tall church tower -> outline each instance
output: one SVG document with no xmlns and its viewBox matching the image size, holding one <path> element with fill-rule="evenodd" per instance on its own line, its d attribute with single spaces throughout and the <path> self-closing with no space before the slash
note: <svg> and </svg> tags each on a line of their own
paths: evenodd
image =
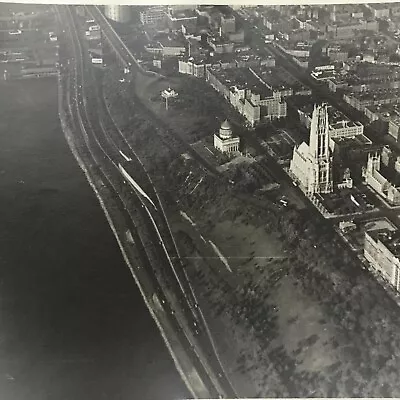
<svg viewBox="0 0 400 400">
<path fill-rule="evenodd" d="M 375 153 L 370 153 L 368 154 L 367 167 L 367 173 L 371 175 L 372 175 L 374 171 L 379 171 L 380 169 L 380 154 L 377 152 L 373 152 Z"/>
<path fill-rule="evenodd" d="M 310 131 L 309 158 L 310 164 L 308 184 L 308 193 L 329 193 L 333 191 L 332 170 L 332 157 L 330 153 L 329 142 L 328 108 L 326 103 L 314 106 L 311 123 Z"/>
</svg>

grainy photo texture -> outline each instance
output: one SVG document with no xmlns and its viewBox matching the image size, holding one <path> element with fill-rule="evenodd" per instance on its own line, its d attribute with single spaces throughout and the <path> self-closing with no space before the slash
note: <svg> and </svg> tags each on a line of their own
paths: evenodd
<svg viewBox="0 0 400 400">
<path fill-rule="evenodd" d="M 180 399 L 400 397 L 400 3 L 293 5 L 45 5 L 0 3 L 0 23 L 0 399 L 9 400 L 176 400 Z"/>
</svg>

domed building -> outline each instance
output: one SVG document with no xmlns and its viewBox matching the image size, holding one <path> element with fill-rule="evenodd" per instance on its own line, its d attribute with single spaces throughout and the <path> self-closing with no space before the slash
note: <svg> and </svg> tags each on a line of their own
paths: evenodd
<svg viewBox="0 0 400 400">
<path fill-rule="evenodd" d="M 231 153 L 238 152 L 239 150 L 240 138 L 233 135 L 232 129 L 230 124 L 226 119 L 221 125 L 219 132 L 214 134 L 214 147 L 224 153 Z"/>
</svg>

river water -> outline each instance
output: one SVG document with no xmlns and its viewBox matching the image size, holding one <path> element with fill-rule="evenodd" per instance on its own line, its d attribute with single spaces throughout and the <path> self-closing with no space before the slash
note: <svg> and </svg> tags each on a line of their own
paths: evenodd
<svg viewBox="0 0 400 400">
<path fill-rule="evenodd" d="M 126 266 L 99 203 L 70 151 L 62 132 L 57 115 L 57 92 L 56 79 L 0 82 L 0 399 L 9 400 L 69 400 L 182 399 L 189 395 L 175 368 L 173 362 Z"/>
</svg>

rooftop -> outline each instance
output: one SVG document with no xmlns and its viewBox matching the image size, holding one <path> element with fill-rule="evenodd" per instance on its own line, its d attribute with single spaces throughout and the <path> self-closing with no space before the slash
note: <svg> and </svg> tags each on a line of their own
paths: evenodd
<svg viewBox="0 0 400 400">
<path fill-rule="evenodd" d="M 204 64 L 207 60 L 207 57 L 199 55 L 195 55 L 195 56 L 188 57 L 184 57 L 183 59 L 184 61 L 192 63 L 194 65 L 200 65 Z"/>
<path fill-rule="evenodd" d="M 331 78 L 334 78 L 335 74 L 335 71 L 333 70 L 324 70 L 318 71 L 314 70 L 311 74 L 315 79 L 319 80 Z"/>
<path fill-rule="evenodd" d="M 400 126 L 400 116 L 396 115 L 398 116 L 391 117 L 389 122 L 398 126 Z"/>
<path fill-rule="evenodd" d="M 157 37 L 158 44 L 159 42 L 162 47 L 185 47 L 185 43 L 177 38 L 175 38 L 168 36 L 163 36 L 158 38 Z"/>
<path fill-rule="evenodd" d="M 353 121 L 346 119 L 345 120 L 341 120 L 336 122 L 329 123 L 330 128 L 333 130 L 345 128 L 357 127 L 361 127 L 363 125 L 358 121 Z"/>
<path fill-rule="evenodd" d="M 260 60 L 261 60 L 261 57 L 256 54 L 252 52 L 244 52 L 240 53 L 236 53 L 235 58 L 236 60 L 241 61 Z"/>
<path fill-rule="evenodd" d="M 345 121 L 349 123 L 353 122 L 351 121 L 340 111 L 330 106 L 328 106 L 328 109 L 329 123 L 332 125 Z"/>
<path fill-rule="evenodd" d="M 376 90 L 372 90 L 364 92 L 352 92 L 348 94 L 348 96 L 356 98 L 361 101 L 376 100 L 382 99 L 382 100 L 400 96 L 400 89 L 378 89 Z"/>
<path fill-rule="evenodd" d="M 366 107 L 370 112 L 374 113 L 379 114 L 384 118 L 390 118 L 388 119 L 394 118 L 398 116 L 400 116 L 400 105 L 398 104 L 384 104 L 380 105 L 373 105 Z"/>
<path fill-rule="evenodd" d="M 353 127 L 362 125 L 359 121 L 352 121 L 345 115 L 340 111 L 336 109 L 331 106 L 328 106 L 328 118 L 329 124 L 331 129 L 339 129 L 345 127 Z M 314 107 L 314 103 L 306 103 L 298 106 L 298 110 L 306 114 L 311 118 Z"/>
<path fill-rule="evenodd" d="M 376 241 L 380 241 L 397 259 L 400 255 L 400 231 L 398 230 L 393 231 L 388 229 L 389 228 L 385 228 L 366 232 L 370 237 Z"/>
<path fill-rule="evenodd" d="M 351 48 L 352 47 L 351 45 L 346 43 L 347 44 L 333 44 L 328 46 L 328 51 L 331 52 L 348 52 Z"/>
<path fill-rule="evenodd" d="M 367 62 L 357 63 L 356 73 L 360 78 L 365 77 L 369 78 L 373 75 L 381 75 L 386 76 L 395 73 L 400 74 L 400 67 L 396 65 L 388 65 L 372 63 Z"/>
<path fill-rule="evenodd" d="M 360 147 L 369 146 L 373 143 L 372 142 L 369 138 L 362 134 L 361 134 L 350 137 L 343 137 L 331 138 L 332 141 L 342 147 L 353 148 Z"/>
<path fill-rule="evenodd" d="M 197 14 L 196 14 L 195 10 L 189 9 L 184 9 L 186 10 L 182 10 L 170 11 L 172 12 L 168 13 L 168 16 L 171 20 L 175 20 L 188 19 L 188 18 L 193 19 L 197 18 Z"/>
<path fill-rule="evenodd" d="M 285 90 L 290 88 L 295 89 L 303 88 L 304 87 L 302 83 L 290 74 L 284 70 L 276 67 L 271 67 L 260 65 L 262 66 L 253 67 L 251 68 L 257 76 L 261 78 L 272 90 Z"/>
<path fill-rule="evenodd" d="M 280 44 L 283 47 L 287 49 L 294 50 L 310 50 L 313 44 L 311 42 L 303 41 L 292 41 L 288 40 L 290 41 L 281 41 Z"/>
<path fill-rule="evenodd" d="M 301 62 L 308 62 L 310 58 L 309 56 L 293 56 L 293 58 L 294 58 Z"/>
<path fill-rule="evenodd" d="M 224 53 L 220 54 L 216 53 L 211 58 L 214 63 L 219 62 L 223 64 L 224 63 L 234 63 L 235 57 L 236 56 L 232 53 Z"/>
<path fill-rule="evenodd" d="M 251 90 L 255 94 L 259 94 L 263 98 L 272 97 L 272 91 L 260 82 L 251 72 L 248 68 L 235 68 L 229 69 L 211 68 L 210 70 L 214 76 L 226 86 L 229 88 L 233 88 L 235 87 L 239 90 L 247 89 Z"/>
<path fill-rule="evenodd" d="M 367 85 L 372 84 L 379 85 L 381 89 L 389 89 L 392 81 L 400 81 L 400 69 L 395 68 L 386 71 L 382 70 L 365 70 L 358 75 L 357 71 L 348 72 L 344 73 L 339 73 L 331 79 L 337 84 L 346 83 L 350 86 L 365 84 Z"/>
<path fill-rule="evenodd" d="M 358 25 L 361 23 L 361 20 L 357 18 L 348 18 L 350 19 L 336 21 L 332 24 L 333 26 L 342 27 L 350 27 Z"/>
<path fill-rule="evenodd" d="M 210 37 L 210 42 L 214 43 L 216 45 L 220 45 L 227 44 L 231 43 L 228 37 L 222 36 L 212 36 L 214 37 Z"/>
<path fill-rule="evenodd" d="M 272 89 L 278 90 L 279 89 L 284 89 L 287 87 L 289 87 L 285 81 L 276 73 L 276 68 L 272 67 L 259 66 L 259 67 L 252 68 L 252 69 L 257 76 L 258 76 Z"/>
</svg>

